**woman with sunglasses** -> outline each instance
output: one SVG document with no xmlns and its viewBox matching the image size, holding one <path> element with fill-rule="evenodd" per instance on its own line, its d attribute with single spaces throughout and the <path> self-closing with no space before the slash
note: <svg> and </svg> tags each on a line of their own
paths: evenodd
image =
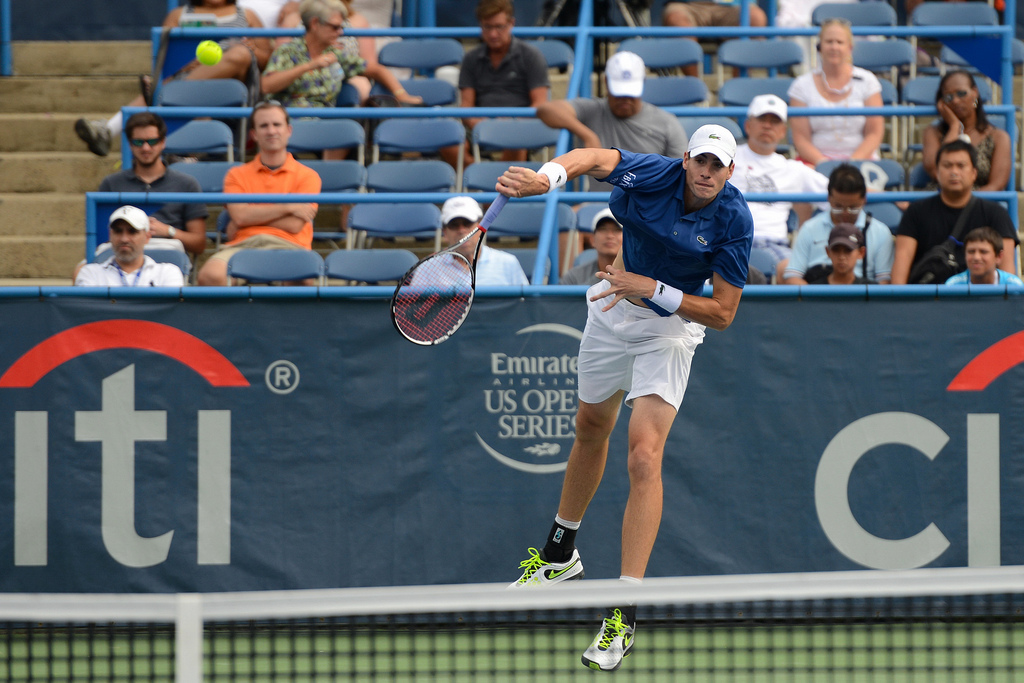
<svg viewBox="0 0 1024 683">
<path fill-rule="evenodd" d="M 936 107 L 940 117 L 923 132 L 923 167 L 934 183 L 936 172 L 936 153 L 943 144 L 959 139 L 969 142 L 975 147 L 977 154 L 977 177 L 975 189 L 981 191 L 1001 191 L 1006 189 L 1010 174 L 1011 161 L 1010 140 L 1007 132 L 989 123 L 973 76 L 965 70 L 955 70 L 947 73 L 940 81 L 936 94 Z"/>
<path fill-rule="evenodd" d="M 849 22 L 844 19 L 833 18 L 824 21 L 820 30 L 818 47 L 820 64 L 816 70 L 798 77 L 788 89 L 792 138 L 800 159 L 811 166 L 830 159 L 878 159 L 880 145 L 884 132 L 883 116 L 861 116 L 849 114 L 828 116 L 800 117 L 796 108 L 802 107 L 841 108 L 882 107 L 881 86 L 876 76 L 867 70 L 854 66 L 852 62 L 853 38 Z"/>
<path fill-rule="evenodd" d="M 261 91 L 287 107 L 333 107 L 344 81 L 365 71 L 365 63 L 358 53 L 358 47 L 348 43 L 338 43 L 349 11 L 341 0 L 303 0 L 298 7 L 301 20 L 306 30 L 305 34 L 277 47 L 269 60 L 261 81 Z"/>
</svg>

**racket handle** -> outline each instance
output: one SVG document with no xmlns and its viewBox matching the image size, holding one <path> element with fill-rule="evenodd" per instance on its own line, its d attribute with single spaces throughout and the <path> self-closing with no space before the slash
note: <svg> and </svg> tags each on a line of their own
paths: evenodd
<svg viewBox="0 0 1024 683">
<path fill-rule="evenodd" d="M 480 227 L 481 231 L 486 232 L 486 231 L 503 208 L 509 199 L 506 195 L 499 194 L 498 196 L 490 206 L 480 223 Z"/>
</svg>

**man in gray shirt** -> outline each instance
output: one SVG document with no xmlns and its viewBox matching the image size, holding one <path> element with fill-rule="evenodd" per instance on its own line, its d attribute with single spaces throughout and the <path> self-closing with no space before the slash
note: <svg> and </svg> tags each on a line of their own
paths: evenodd
<svg viewBox="0 0 1024 683">
<path fill-rule="evenodd" d="M 630 52 L 618 52 L 609 59 L 606 65 L 606 75 L 608 95 L 606 99 L 583 98 L 548 101 L 537 107 L 537 117 L 550 127 L 567 129 L 577 137 L 580 148 L 616 148 L 639 153 L 653 153 L 681 159 L 686 150 L 688 139 L 684 130 L 675 116 L 641 100 L 645 77 L 645 64 L 639 56 Z M 611 191 L 611 185 L 590 178 L 588 187 L 592 191 Z"/>
</svg>

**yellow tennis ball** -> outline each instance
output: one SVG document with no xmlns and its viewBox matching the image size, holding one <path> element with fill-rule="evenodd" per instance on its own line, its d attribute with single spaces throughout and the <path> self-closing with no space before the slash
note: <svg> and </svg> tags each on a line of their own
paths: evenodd
<svg viewBox="0 0 1024 683">
<path fill-rule="evenodd" d="M 222 49 L 217 42 L 210 40 L 205 40 L 198 45 L 196 51 L 196 57 L 201 64 L 211 66 L 216 64 L 221 60 L 222 54 Z"/>
</svg>

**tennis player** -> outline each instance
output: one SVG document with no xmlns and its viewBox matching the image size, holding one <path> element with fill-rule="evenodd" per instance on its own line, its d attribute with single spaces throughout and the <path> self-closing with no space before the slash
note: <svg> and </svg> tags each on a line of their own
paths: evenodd
<svg viewBox="0 0 1024 683">
<path fill-rule="evenodd" d="M 705 125 L 692 134 L 683 160 L 614 149 L 576 149 L 545 164 L 537 171 L 513 166 L 499 178 L 495 190 L 513 198 L 547 193 L 584 174 L 613 185 L 609 206 L 623 228 L 623 247 L 614 264 L 598 274 L 600 281 L 588 290 L 588 319 L 579 350 L 578 406 L 575 441 L 569 457 L 556 520 L 542 550 L 529 549 L 530 557 L 521 563 L 522 575 L 511 588 L 538 586 L 583 577 L 583 567 L 574 540 L 584 514 L 602 479 L 611 435 L 623 397 L 630 408 L 628 467 L 630 490 L 622 525 L 621 580 L 638 583 L 644 575 L 662 517 L 662 456 L 667 437 L 684 395 L 695 349 L 703 340 L 706 326 L 722 331 L 733 322 L 746 280 L 753 232 L 752 217 L 740 192 L 727 182 L 734 170 L 735 138 L 723 126 Z M 608 671 L 617 669 L 633 645 L 636 606 L 625 606 L 610 611 L 594 641 L 581 658 L 586 667 Z M 710 277 L 714 288 L 711 298 L 702 297 L 703 286 Z"/>
</svg>

